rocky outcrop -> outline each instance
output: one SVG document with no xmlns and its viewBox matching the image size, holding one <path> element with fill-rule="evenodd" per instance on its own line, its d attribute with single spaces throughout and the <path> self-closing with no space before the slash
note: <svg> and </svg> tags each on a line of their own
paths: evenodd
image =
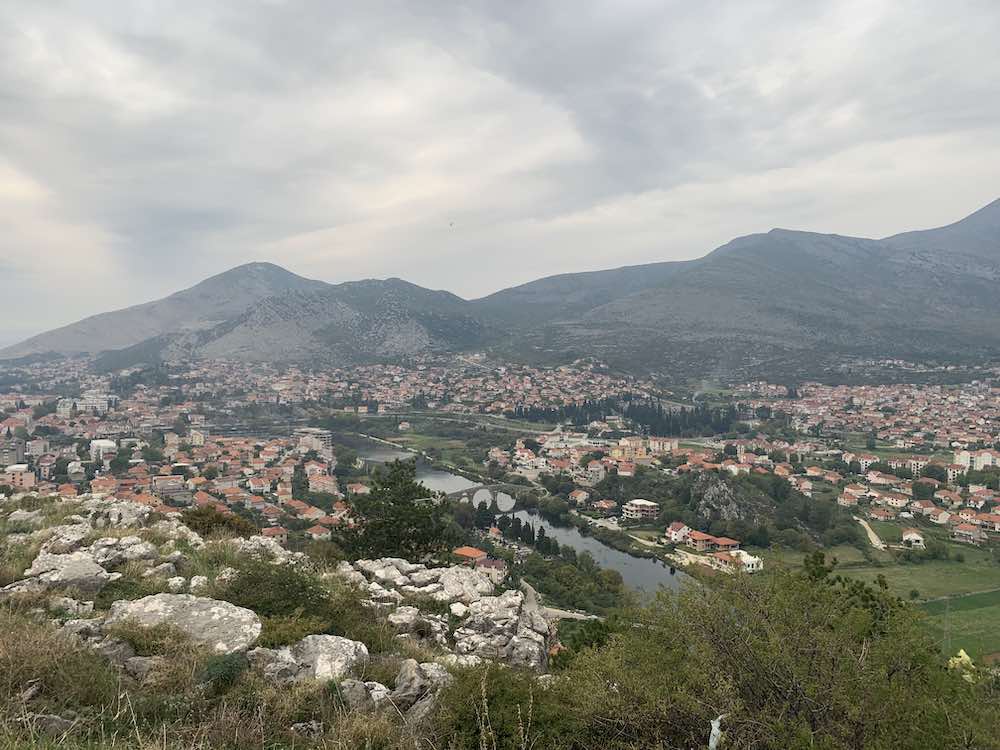
<svg viewBox="0 0 1000 750">
<path fill-rule="evenodd" d="M 120 577 L 120 574 L 108 572 L 97 562 L 91 552 L 77 551 L 66 554 L 52 554 L 45 552 L 40 552 L 31 565 L 24 573 L 24 579 L 13 583 L 2 589 L 6 593 L 60 589 L 72 589 L 88 594 L 98 593 L 108 582 Z"/>
<path fill-rule="evenodd" d="M 485 575 L 467 566 L 429 567 L 396 558 L 384 558 L 339 564 L 337 574 L 368 592 L 372 606 L 389 609 L 387 620 L 400 637 L 414 638 L 452 652 L 451 663 L 467 666 L 486 659 L 540 671 L 546 670 L 550 633 L 549 625 L 535 605 L 528 603 L 520 592 L 509 591 L 494 597 L 495 586 Z M 392 606 L 401 602 L 407 596 L 424 596 L 449 605 L 449 613 L 459 622 L 453 631 L 446 617 L 426 613 L 411 605 Z"/>
<path fill-rule="evenodd" d="M 260 536 L 252 536 L 248 538 L 236 538 L 230 542 L 240 554 L 257 559 L 278 564 L 306 565 L 310 562 L 309 557 L 302 553 L 288 551 L 273 539 Z"/>
<path fill-rule="evenodd" d="M 403 660 L 395 681 L 395 687 L 389 695 L 389 699 L 396 708 L 403 713 L 407 723 L 418 724 L 424 721 L 432 712 L 440 692 L 451 683 L 453 678 L 442 665 L 434 663 L 419 663 L 413 659 Z"/>
<path fill-rule="evenodd" d="M 254 612 L 227 602 L 184 594 L 158 594 L 133 601 L 118 601 L 113 604 L 105 624 L 112 624 L 133 621 L 143 626 L 169 625 L 179 629 L 195 641 L 207 645 L 216 652 L 226 654 L 247 650 L 255 643 L 261 632 L 261 621 Z"/>
<path fill-rule="evenodd" d="M 512 665 L 541 671 L 547 667 L 549 628 L 548 624 L 538 611 L 525 606 L 524 595 L 518 591 L 508 591 L 498 597 L 485 597 L 470 605 L 468 615 L 453 635 L 457 654 L 504 662 Z"/>
<path fill-rule="evenodd" d="M 309 635 L 291 647 L 291 655 L 302 668 L 299 676 L 321 680 L 337 680 L 350 673 L 367 662 L 369 655 L 367 648 L 363 643 L 338 636 L 328 635 Z"/>
<path fill-rule="evenodd" d="M 289 683 L 308 679 L 327 680 L 339 680 L 360 670 L 368 662 L 369 654 L 365 644 L 342 637 L 329 635 L 310 635 L 291 646 L 278 649 L 256 648 L 247 653 L 248 662 L 268 678 L 281 683 Z"/>
</svg>

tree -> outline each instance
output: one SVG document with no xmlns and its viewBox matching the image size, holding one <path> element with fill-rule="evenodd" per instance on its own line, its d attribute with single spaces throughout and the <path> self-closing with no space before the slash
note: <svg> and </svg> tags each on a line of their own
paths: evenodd
<svg viewBox="0 0 1000 750">
<path fill-rule="evenodd" d="M 442 507 L 434 502 L 428 489 L 416 481 L 416 463 L 396 461 L 375 473 L 370 495 L 355 498 L 355 508 L 359 517 L 358 525 L 342 532 L 343 547 L 352 558 L 401 557 L 414 562 L 444 551 L 454 542 Z"/>
<path fill-rule="evenodd" d="M 929 464 L 924 467 L 921 473 L 922 476 L 934 479 L 940 482 L 947 482 L 948 480 L 947 468 L 938 464 Z"/>
</svg>

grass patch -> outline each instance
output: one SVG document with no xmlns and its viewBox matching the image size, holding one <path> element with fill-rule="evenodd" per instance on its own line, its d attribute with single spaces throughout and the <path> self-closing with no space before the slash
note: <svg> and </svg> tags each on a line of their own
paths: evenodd
<svg viewBox="0 0 1000 750">
<path fill-rule="evenodd" d="M 985 656 L 1000 654 L 1000 591 L 992 591 L 925 603 L 919 607 L 927 616 L 925 623 L 945 654 L 952 655 L 963 648 L 977 663 Z"/>
<path fill-rule="evenodd" d="M 106 585 L 94 599 L 95 607 L 99 609 L 109 609 L 114 602 L 120 600 L 134 600 L 166 591 L 163 580 L 153 576 L 143 577 L 142 572 L 147 569 L 132 563 L 127 563 L 121 571 L 123 577 Z"/>
<path fill-rule="evenodd" d="M 880 573 L 887 579 L 890 592 L 907 599 L 913 589 L 918 591 L 921 598 L 928 599 L 968 594 L 1000 588 L 1000 565 L 992 561 L 985 551 L 972 548 L 961 548 L 966 557 L 964 563 L 953 560 L 931 560 L 915 564 L 889 564 L 879 567 L 844 568 L 840 572 L 872 584 Z"/>
</svg>

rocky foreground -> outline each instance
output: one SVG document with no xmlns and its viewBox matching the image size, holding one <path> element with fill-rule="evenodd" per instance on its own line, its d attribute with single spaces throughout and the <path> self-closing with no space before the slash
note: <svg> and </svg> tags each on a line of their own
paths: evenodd
<svg viewBox="0 0 1000 750">
<path fill-rule="evenodd" d="M 290 685 L 312 680 L 336 684 L 347 706 L 366 712 L 388 707 L 416 722 L 429 714 L 438 692 L 452 680 L 450 671 L 490 661 L 545 673 L 552 634 L 548 623 L 519 590 L 499 590 L 486 575 L 469 567 L 427 565 L 396 558 L 342 562 L 333 569 L 321 570 L 305 555 L 287 551 L 272 540 L 260 537 L 208 541 L 175 518 L 156 517 L 147 506 L 85 497 L 72 502 L 19 496 L 0 500 L 0 513 L 7 549 L 31 550 L 35 554 L 18 578 L 0 589 L 0 599 L 31 597 L 38 616 L 52 620 L 65 636 L 109 660 L 126 680 L 139 685 L 163 666 L 163 656 L 140 655 L 120 633 L 122 627 L 146 629 L 168 627 L 217 655 L 244 655 L 250 667 L 275 684 Z M 403 642 L 419 646 L 428 660 L 401 659 L 391 685 L 365 678 L 371 644 L 327 632 L 316 632 L 276 647 L 261 647 L 262 618 L 257 612 L 222 599 L 226 586 L 240 575 L 240 560 L 309 570 L 319 578 L 354 588 L 358 603 Z M 38 505 L 36 510 L 23 510 L 20 505 Z M 146 595 L 128 597 L 130 590 Z"/>
</svg>

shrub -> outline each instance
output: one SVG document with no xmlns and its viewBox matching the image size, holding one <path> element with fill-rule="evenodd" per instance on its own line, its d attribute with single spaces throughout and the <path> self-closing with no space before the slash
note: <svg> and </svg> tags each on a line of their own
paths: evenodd
<svg viewBox="0 0 1000 750">
<path fill-rule="evenodd" d="M 207 685 L 211 694 L 218 695 L 230 689 L 249 666 L 247 658 L 241 654 L 224 654 L 210 657 L 203 666 L 200 676 L 200 680 Z"/>
<path fill-rule="evenodd" d="M 223 513 L 210 506 L 205 506 L 186 510 L 182 514 L 183 523 L 200 535 L 207 536 L 220 533 L 247 536 L 255 534 L 259 531 L 254 525 L 242 517 L 232 514 Z"/>
<path fill-rule="evenodd" d="M 232 603 L 252 610 L 264 617 L 291 617 L 304 612 L 313 617 L 328 618 L 331 613 L 331 601 L 327 590 L 315 575 L 289 566 L 280 566 L 258 561 L 246 562 L 235 578 L 218 593 L 220 597 Z"/>
<path fill-rule="evenodd" d="M 96 608 L 107 609 L 116 601 L 125 599 L 132 600 L 163 592 L 163 582 L 151 577 L 142 577 L 137 570 L 132 570 L 130 566 L 125 569 L 123 577 L 106 585 L 94 599 Z"/>
</svg>

